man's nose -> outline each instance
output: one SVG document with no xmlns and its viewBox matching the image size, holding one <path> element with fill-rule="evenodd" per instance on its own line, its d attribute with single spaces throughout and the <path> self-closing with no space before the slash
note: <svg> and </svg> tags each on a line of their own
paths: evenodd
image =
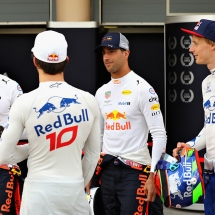
<svg viewBox="0 0 215 215">
<path fill-rule="evenodd" d="M 190 52 L 194 52 L 193 46 L 192 44 L 189 50 Z"/>
<path fill-rule="evenodd" d="M 104 53 L 103 56 L 103 58 L 104 60 L 109 59 L 109 54 L 108 53 Z"/>
</svg>

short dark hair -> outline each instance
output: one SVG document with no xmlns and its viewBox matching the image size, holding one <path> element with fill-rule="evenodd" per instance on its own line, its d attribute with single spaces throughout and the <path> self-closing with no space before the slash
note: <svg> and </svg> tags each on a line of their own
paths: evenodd
<svg viewBox="0 0 215 215">
<path fill-rule="evenodd" d="M 38 68 L 42 69 L 45 73 L 52 75 L 58 74 L 59 73 L 64 72 L 66 66 L 69 62 L 69 61 L 66 57 L 66 60 L 62 62 L 58 63 L 50 63 L 44 62 L 36 58 L 33 54 L 32 52 L 32 58 L 35 57 L 36 65 L 37 63 Z"/>
<path fill-rule="evenodd" d="M 120 48 L 115 48 L 117 49 L 113 48 L 105 47 L 107 48 L 115 50 L 120 50 L 122 52 L 126 51 L 126 49 Z M 102 54 L 103 52 L 103 51 L 100 47 L 101 51 Z M 98 52 L 98 51 L 97 50 L 97 52 Z"/>
<path fill-rule="evenodd" d="M 122 52 L 125 51 L 126 51 L 126 49 L 120 48 L 119 48 Z"/>
</svg>

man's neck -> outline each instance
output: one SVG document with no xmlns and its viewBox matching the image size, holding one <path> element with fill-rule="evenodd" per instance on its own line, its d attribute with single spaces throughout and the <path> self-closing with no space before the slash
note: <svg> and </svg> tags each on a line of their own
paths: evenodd
<svg viewBox="0 0 215 215">
<path fill-rule="evenodd" d="M 122 70 L 115 72 L 117 73 L 111 73 L 111 77 L 114 79 L 122 78 L 123 77 L 128 74 L 131 70 L 129 67 L 125 67 L 127 68 L 121 69 Z"/>
<path fill-rule="evenodd" d="M 43 82 L 54 81 L 58 81 L 63 82 L 65 81 L 64 78 L 64 74 L 63 72 L 53 75 L 47 74 L 42 71 L 38 71 L 39 75 L 39 82 Z"/>
</svg>

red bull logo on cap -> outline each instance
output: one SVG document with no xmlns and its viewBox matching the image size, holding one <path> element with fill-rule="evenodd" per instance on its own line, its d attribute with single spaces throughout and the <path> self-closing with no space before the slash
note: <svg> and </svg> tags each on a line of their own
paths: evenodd
<svg viewBox="0 0 215 215">
<path fill-rule="evenodd" d="M 117 111 L 119 110 L 115 110 L 109 113 L 105 113 L 106 121 L 106 126 L 106 130 L 127 130 L 131 129 L 131 125 L 130 121 L 127 121 L 126 118 L 126 112 L 122 112 L 124 113 Z M 123 122 L 115 122 L 111 123 L 111 124 L 107 122 L 107 120 L 117 121 L 122 119 L 123 120 L 126 120 Z"/>
<path fill-rule="evenodd" d="M 47 60 L 50 61 L 56 61 L 56 63 L 59 59 L 59 55 L 52 53 L 54 54 L 49 54 Z"/>
<path fill-rule="evenodd" d="M 107 41 L 111 41 L 112 39 L 112 37 L 104 37 L 102 41 L 102 42 Z"/>
</svg>

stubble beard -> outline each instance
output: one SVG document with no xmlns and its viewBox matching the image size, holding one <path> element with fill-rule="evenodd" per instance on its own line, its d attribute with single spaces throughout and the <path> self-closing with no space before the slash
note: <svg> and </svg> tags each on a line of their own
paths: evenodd
<svg viewBox="0 0 215 215">
<path fill-rule="evenodd" d="M 113 73 L 117 72 L 118 69 L 116 65 L 112 65 L 112 67 L 106 67 L 106 69 L 109 73 Z"/>
</svg>

